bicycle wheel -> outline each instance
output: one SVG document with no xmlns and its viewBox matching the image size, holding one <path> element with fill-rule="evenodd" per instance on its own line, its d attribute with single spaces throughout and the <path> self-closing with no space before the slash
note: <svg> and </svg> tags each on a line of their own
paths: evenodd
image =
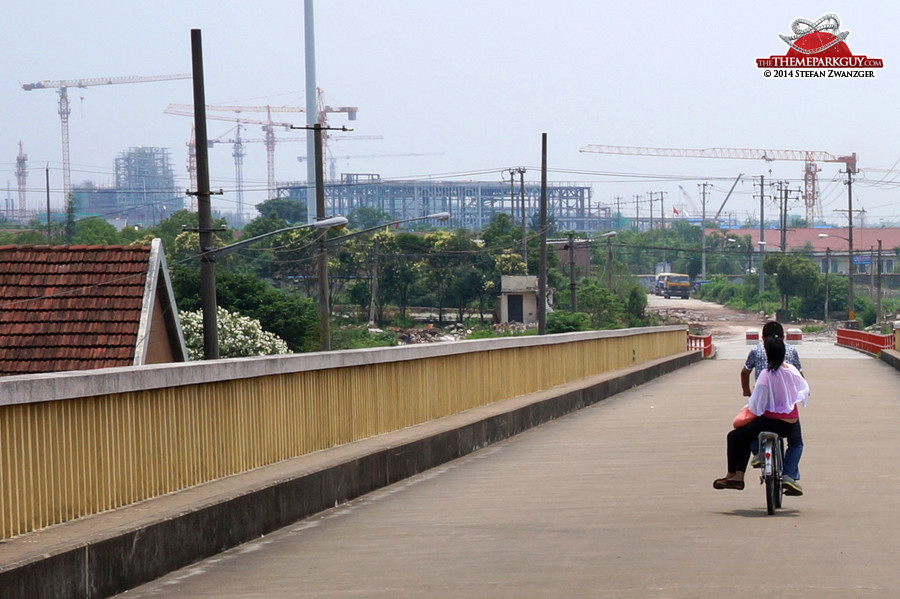
<svg viewBox="0 0 900 599">
<path fill-rule="evenodd" d="M 766 500 L 767 504 L 767 513 L 774 516 L 778 501 L 776 490 L 777 484 L 776 477 L 773 475 L 765 475 Z"/>
<path fill-rule="evenodd" d="M 767 513 L 773 516 L 778 506 L 779 500 L 777 493 L 778 482 L 777 477 L 777 467 L 778 461 L 775 453 L 776 447 L 770 438 L 761 441 L 759 451 L 763 461 L 762 465 L 766 496 Z"/>
<path fill-rule="evenodd" d="M 783 441 L 779 440 L 777 457 L 774 462 L 775 466 L 775 508 L 782 508 L 783 488 Z"/>
</svg>

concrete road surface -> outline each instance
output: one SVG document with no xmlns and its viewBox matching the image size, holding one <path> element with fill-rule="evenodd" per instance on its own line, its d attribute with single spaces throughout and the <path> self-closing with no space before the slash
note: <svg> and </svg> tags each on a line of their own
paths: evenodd
<svg viewBox="0 0 900 599">
<path fill-rule="evenodd" d="M 712 490 L 712 480 L 725 474 L 725 436 L 732 418 L 742 404 L 738 373 L 746 347 L 682 370 L 457 461 L 332 510 L 131 591 L 121 597 L 226 598 L 545 598 L 618 597 L 651 598 L 799 597 L 836 598 L 900 597 L 900 467 L 897 460 L 900 423 L 900 374 L 882 362 L 824 343 L 822 358 L 813 346 L 799 348 L 812 392 L 809 407 L 801 411 L 806 447 L 801 466 L 804 497 L 785 497 L 784 508 L 774 516 L 766 515 L 764 491 L 752 478 L 745 492 Z"/>
</svg>

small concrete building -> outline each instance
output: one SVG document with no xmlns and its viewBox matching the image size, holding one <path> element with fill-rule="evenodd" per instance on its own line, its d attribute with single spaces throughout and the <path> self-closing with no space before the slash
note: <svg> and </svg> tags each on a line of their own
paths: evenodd
<svg viewBox="0 0 900 599">
<path fill-rule="evenodd" d="M 524 324 L 536 324 L 538 320 L 537 308 L 538 304 L 538 277 L 526 275 L 522 276 L 508 275 L 502 275 L 501 279 L 500 322 L 520 322 Z M 547 287 L 547 313 L 551 311 L 553 289 Z"/>
</svg>

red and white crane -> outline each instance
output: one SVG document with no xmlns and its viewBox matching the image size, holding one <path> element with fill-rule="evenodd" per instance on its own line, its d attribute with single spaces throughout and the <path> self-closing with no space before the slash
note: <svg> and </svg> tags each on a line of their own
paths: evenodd
<svg viewBox="0 0 900 599">
<path fill-rule="evenodd" d="M 580 149 L 584 153 L 597 153 L 644 156 L 757 160 L 774 161 L 779 160 L 804 161 L 804 202 L 806 209 L 806 220 L 811 225 L 817 220 L 821 220 L 821 208 L 818 202 L 818 191 L 817 174 L 820 170 L 817 162 L 843 163 L 849 172 L 857 172 L 857 157 L 856 153 L 842 156 L 820 151 L 731 148 L 718 147 L 699 149 L 663 148 L 602 145 L 592 144 Z"/>
</svg>

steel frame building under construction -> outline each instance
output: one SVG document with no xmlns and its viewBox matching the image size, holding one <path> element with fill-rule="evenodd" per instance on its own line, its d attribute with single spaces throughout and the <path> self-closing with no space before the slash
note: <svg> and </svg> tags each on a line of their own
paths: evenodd
<svg viewBox="0 0 900 599">
<path fill-rule="evenodd" d="M 351 174 L 342 174 L 340 183 L 326 183 L 325 192 L 326 213 L 332 215 L 346 215 L 360 207 L 369 207 L 384 211 L 395 221 L 445 211 L 451 214 L 450 227 L 482 230 L 496 213 L 509 213 L 517 223 L 521 217 L 522 193 L 519 183 L 480 181 L 393 180 L 382 180 L 378 174 Z M 610 230 L 613 218 L 609 207 L 592 205 L 592 188 L 585 185 L 550 183 L 547 189 L 547 214 L 554 219 L 558 230 L 584 231 L 589 233 Z M 310 199 L 314 198 L 314 191 L 304 182 L 291 182 L 278 185 L 278 197 L 294 199 L 306 203 L 308 189 Z M 526 217 L 530 220 L 539 210 L 540 184 L 527 183 L 523 186 Z"/>
</svg>

